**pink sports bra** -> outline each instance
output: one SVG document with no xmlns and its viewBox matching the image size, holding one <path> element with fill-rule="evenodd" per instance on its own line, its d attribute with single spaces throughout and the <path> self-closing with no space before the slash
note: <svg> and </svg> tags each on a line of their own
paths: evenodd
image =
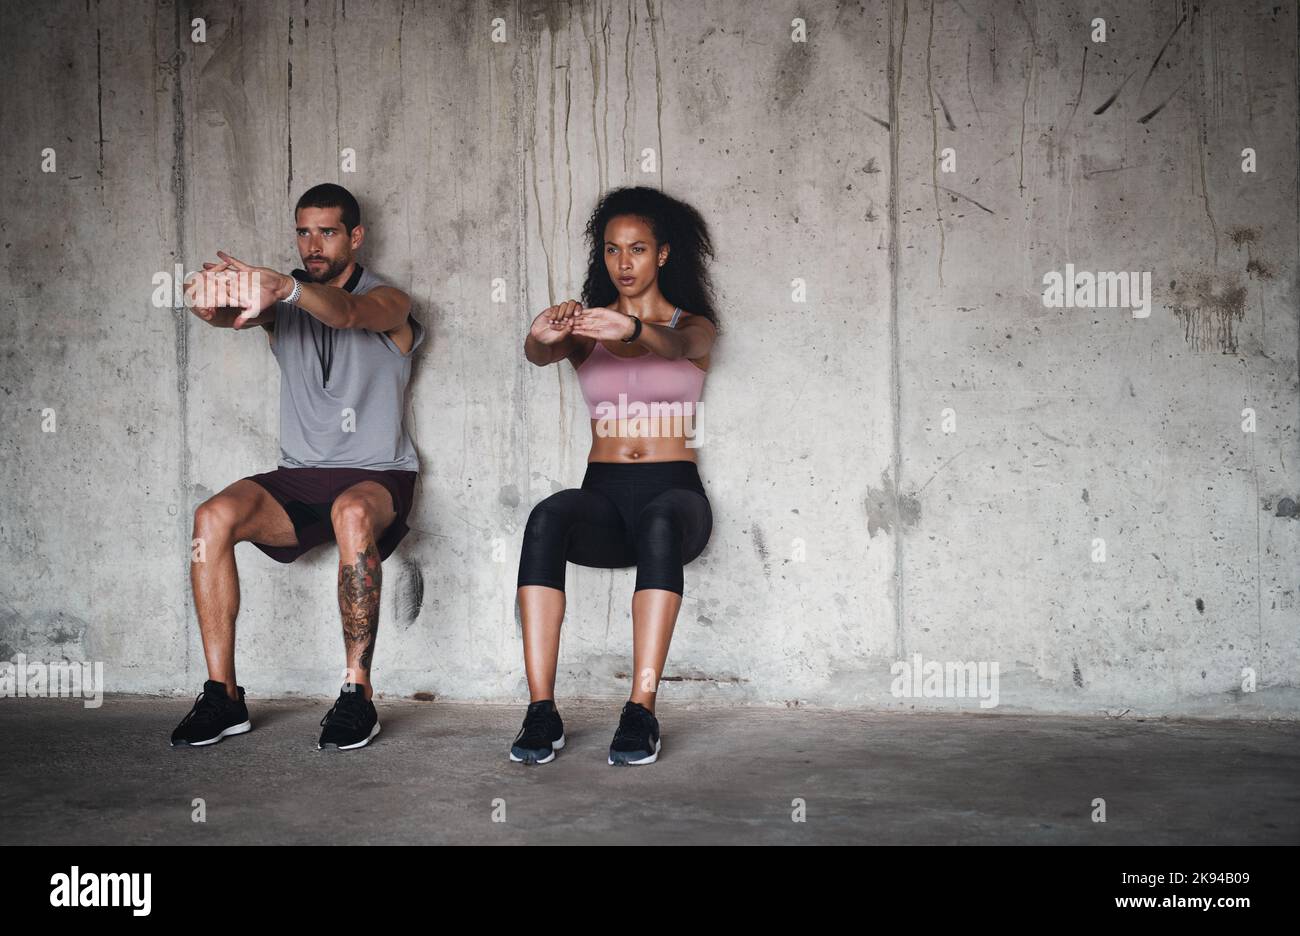
<svg viewBox="0 0 1300 936">
<path fill-rule="evenodd" d="M 670 360 L 649 352 L 633 357 L 623 357 L 610 352 L 599 339 L 588 356 L 577 369 L 579 383 L 592 419 L 609 418 L 630 418 L 654 415 L 652 404 L 691 404 L 681 406 L 682 415 L 696 414 L 706 372 L 688 358 Z M 681 308 L 676 308 L 668 327 L 675 328 L 682 314 Z M 620 394 L 625 396 L 626 408 L 620 416 Z M 675 406 L 672 411 L 659 411 L 662 416 L 670 416 L 678 410 Z"/>
</svg>

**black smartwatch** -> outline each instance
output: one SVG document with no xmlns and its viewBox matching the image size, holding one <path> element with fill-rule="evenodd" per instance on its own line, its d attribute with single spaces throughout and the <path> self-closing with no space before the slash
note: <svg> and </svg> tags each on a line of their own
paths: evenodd
<svg viewBox="0 0 1300 936">
<path fill-rule="evenodd" d="M 630 336 L 619 340 L 625 343 L 631 343 L 635 341 L 640 337 L 642 330 L 642 323 L 640 319 L 633 316 L 629 316 L 634 322 L 634 331 Z"/>
</svg>

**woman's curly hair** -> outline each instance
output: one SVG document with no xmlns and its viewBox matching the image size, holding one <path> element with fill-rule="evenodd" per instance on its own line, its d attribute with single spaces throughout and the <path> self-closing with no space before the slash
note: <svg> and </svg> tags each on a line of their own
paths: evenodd
<svg viewBox="0 0 1300 936">
<path fill-rule="evenodd" d="M 658 270 L 658 287 L 668 301 L 688 312 L 708 318 L 716 328 L 719 324 L 713 288 L 706 264 L 715 257 L 707 223 L 696 209 L 654 188 L 637 186 L 614 189 L 604 195 L 588 221 L 585 232 L 590 248 L 588 269 L 582 292 L 583 306 L 587 308 L 605 307 L 613 303 L 620 294 L 608 274 L 604 257 L 606 224 L 616 216 L 631 215 L 643 219 L 649 226 L 658 245 L 671 244 L 670 255 L 665 265 Z"/>
</svg>

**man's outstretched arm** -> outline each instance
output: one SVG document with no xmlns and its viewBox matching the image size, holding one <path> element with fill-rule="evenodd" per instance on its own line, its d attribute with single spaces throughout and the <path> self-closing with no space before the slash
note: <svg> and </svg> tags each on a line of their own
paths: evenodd
<svg viewBox="0 0 1300 936">
<path fill-rule="evenodd" d="M 295 304 L 323 323 L 342 329 L 361 329 L 378 332 L 393 331 L 405 323 L 410 311 L 409 296 L 395 287 L 381 286 L 359 296 L 340 288 L 317 283 L 302 283 L 301 295 Z M 281 300 L 287 299 L 293 288 L 293 282 L 290 277 L 288 289 L 276 297 Z"/>
<path fill-rule="evenodd" d="M 212 282 L 203 282 L 200 276 L 187 282 L 185 288 L 186 304 L 196 316 L 213 327 L 226 328 L 235 328 L 235 322 L 244 310 L 238 306 L 220 305 L 216 304 L 229 298 L 228 292 L 212 290 Z M 276 309 L 274 304 L 254 318 L 247 321 L 246 325 L 262 325 L 270 330 L 274 325 L 276 318 Z M 204 273 L 226 268 L 227 264 L 215 264 L 204 262 Z"/>
<path fill-rule="evenodd" d="M 213 310 L 213 316 L 203 319 L 210 325 L 221 328 L 234 328 L 234 322 L 244 310 L 239 308 L 229 307 L 224 307 Z M 276 319 L 276 307 L 272 306 L 254 318 L 246 321 L 240 328 L 257 325 L 273 325 Z M 194 310 L 198 315 L 198 309 Z"/>
<path fill-rule="evenodd" d="M 410 298 L 403 292 L 391 286 L 378 287 L 362 295 L 355 295 L 340 288 L 317 283 L 301 283 L 301 293 L 295 304 L 326 325 L 342 329 L 362 329 L 379 332 L 389 332 L 401 327 L 406 321 L 410 311 Z M 244 287 L 239 291 L 244 312 L 234 320 L 233 327 L 241 328 L 256 321 L 262 312 L 269 308 L 273 310 L 275 302 L 287 300 L 294 290 L 295 280 L 291 277 L 266 268 L 253 267 L 218 250 L 225 267 L 239 275 Z M 255 279 L 258 288 L 251 288 Z"/>
</svg>

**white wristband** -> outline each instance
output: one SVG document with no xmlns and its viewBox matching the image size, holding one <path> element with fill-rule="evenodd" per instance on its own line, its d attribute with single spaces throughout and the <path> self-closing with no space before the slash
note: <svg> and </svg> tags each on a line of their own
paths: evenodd
<svg viewBox="0 0 1300 936">
<path fill-rule="evenodd" d="M 294 282 L 294 286 L 289 296 L 284 301 L 289 304 L 296 304 L 302 293 L 302 286 L 301 282 L 295 279 Z"/>
</svg>

